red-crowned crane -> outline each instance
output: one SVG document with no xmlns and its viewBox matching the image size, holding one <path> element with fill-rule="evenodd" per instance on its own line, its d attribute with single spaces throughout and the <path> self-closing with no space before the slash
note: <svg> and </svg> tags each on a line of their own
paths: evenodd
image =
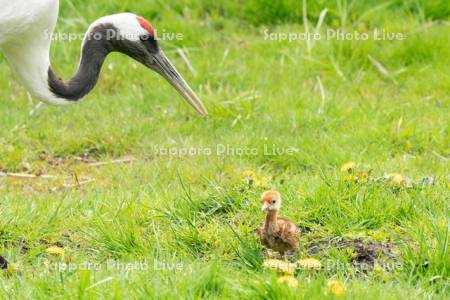
<svg viewBox="0 0 450 300">
<path fill-rule="evenodd" d="M 79 66 L 75 75 L 68 81 L 61 80 L 52 69 L 49 56 L 53 32 L 57 21 L 59 9 L 59 0 L 0 0 L 0 48 L 4 53 L 8 62 L 21 82 L 33 97 L 50 104 L 61 105 L 76 103 L 90 92 L 97 83 L 101 68 L 107 55 L 113 52 L 119 52 L 127 55 L 163 76 L 186 100 L 194 109 L 202 115 L 207 116 L 207 111 L 201 101 L 181 76 L 160 48 L 155 35 L 155 31 L 151 24 L 143 18 L 130 13 L 124 13 L 102 17 L 90 25 L 83 42 Z M 6 260 L 0 256 L 0 269 L 7 269 L 8 265 Z"/>
<path fill-rule="evenodd" d="M 51 66 L 49 55 L 53 32 L 57 21 L 59 8 L 59 0 L 0 0 L 0 47 L 3 51 L 8 62 L 20 81 L 34 98 L 50 104 L 61 105 L 75 103 L 88 94 L 97 83 L 101 68 L 107 55 L 113 52 L 120 52 L 130 57 L 163 76 L 186 100 L 194 109 L 202 115 L 207 116 L 207 111 L 201 101 L 181 76 L 160 48 L 155 35 L 155 31 L 151 24 L 143 18 L 130 13 L 124 13 L 102 17 L 90 25 L 83 42 L 81 58 L 77 72 L 69 81 L 63 81 L 57 76 Z"/>
</svg>

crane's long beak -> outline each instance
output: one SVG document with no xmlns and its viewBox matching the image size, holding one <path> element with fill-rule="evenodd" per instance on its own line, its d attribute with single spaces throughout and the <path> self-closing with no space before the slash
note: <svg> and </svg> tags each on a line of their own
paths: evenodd
<svg viewBox="0 0 450 300">
<path fill-rule="evenodd" d="M 195 110 L 203 116 L 207 116 L 208 113 L 202 102 L 196 94 L 190 87 L 178 72 L 175 67 L 169 60 L 161 50 L 156 54 L 151 54 L 156 64 L 152 67 L 165 78 L 185 99 Z"/>
</svg>

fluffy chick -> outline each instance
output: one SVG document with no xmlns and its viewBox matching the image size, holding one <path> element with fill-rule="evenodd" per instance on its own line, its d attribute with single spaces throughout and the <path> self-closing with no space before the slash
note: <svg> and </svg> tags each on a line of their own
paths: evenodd
<svg viewBox="0 0 450 300">
<path fill-rule="evenodd" d="M 298 243 L 300 232 L 296 224 L 287 219 L 277 217 L 281 206 L 281 196 L 279 192 L 275 191 L 267 191 L 262 194 L 262 209 L 266 214 L 266 219 L 258 230 L 261 243 L 267 248 L 278 252 L 283 256 L 287 253 L 295 253 L 298 248 Z"/>
</svg>

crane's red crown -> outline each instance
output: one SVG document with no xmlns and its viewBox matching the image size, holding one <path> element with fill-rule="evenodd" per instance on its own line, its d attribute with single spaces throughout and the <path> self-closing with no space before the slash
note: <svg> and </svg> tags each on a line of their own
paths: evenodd
<svg viewBox="0 0 450 300">
<path fill-rule="evenodd" d="M 155 33 L 154 30 L 153 26 L 145 19 L 141 17 L 137 17 L 137 19 L 142 28 L 143 28 L 149 32 L 150 34 L 154 36 Z"/>
</svg>

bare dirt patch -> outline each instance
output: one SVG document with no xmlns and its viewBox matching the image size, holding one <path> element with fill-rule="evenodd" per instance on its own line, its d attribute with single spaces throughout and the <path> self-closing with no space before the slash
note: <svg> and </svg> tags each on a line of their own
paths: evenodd
<svg viewBox="0 0 450 300">
<path fill-rule="evenodd" d="M 389 240 L 383 242 L 379 241 L 363 240 L 361 237 L 356 239 L 336 239 L 323 241 L 312 243 L 309 249 L 309 253 L 312 255 L 317 255 L 326 256 L 327 249 L 336 248 L 343 251 L 348 251 L 352 253 L 351 264 L 357 267 L 363 267 L 367 269 L 373 268 L 376 263 L 379 262 L 396 258 L 394 251 L 395 245 Z"/>
</svg>

